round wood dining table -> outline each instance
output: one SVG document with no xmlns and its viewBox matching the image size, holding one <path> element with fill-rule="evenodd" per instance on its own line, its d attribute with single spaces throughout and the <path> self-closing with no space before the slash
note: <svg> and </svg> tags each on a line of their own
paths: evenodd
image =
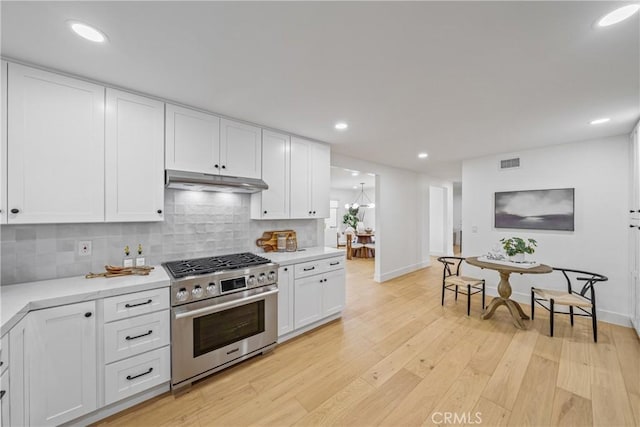
<svg viewBox="0 0 640 427">
<path fill-rule="evenodd" d="M 512 290 L 509 280 L 511 273 L 528 274 L 544 274 L 553 272 L 552 267 L 542 264 L 535 267 L 526 268 L 483 261 L 478 260 L 478 257 L 469 257 L 464 260 L 469 264 L 484 269 L 497 270 L 500 276 L 500 281 L 497 288 L 499 296 L 494 298 L 491 302 L 485 309 L 482 315 L 482 319 L 488 319 L 492 317 L 497 307 L 504 304 L 508 309 L 513 319 L 515 326 L 520 329 L 525 329 L 525 325 L 522 319 L 529 319 L 519 304 L 510 298 Z"/>
</svg>

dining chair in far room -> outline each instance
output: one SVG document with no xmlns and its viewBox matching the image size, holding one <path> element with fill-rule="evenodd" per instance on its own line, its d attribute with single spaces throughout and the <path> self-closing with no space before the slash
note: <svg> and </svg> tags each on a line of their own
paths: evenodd
<svg viewBox="0 0 640 427">
<path fill-rule="evenodd" d="M 360 252 L 357 252 L 362 249 L 364 245 L 357 242 L 357 239 L 355 229 L 352 227 L 347 227 L 344 232 L 346 236 L 347 259 L 352 259 L 353 255 Z"/>
<path fill-rule="evenodd" d="M 596 273 L 587 272 L 585 271 L 554 267 L 553 270 L 562 272 L 567 282 L 567 291 L 544 289 L 531 287 L 531 319 L 533 322 L 534 316 L 535 303 L 539 305 L 550 312 L 550 336 L 553 337 L 554 333 L 554 314 L 568 314 L 570 318 L 570 323 L 573 328 L 574 322 L 574 316 L 591 317 L 592 321 L 593 334 L 594 342 L 597 342 L 597 331 L 596 298 L 594 287 L 595 283 L 609 281 L 606 276 Z M 579 291 L 574 290 L 572 279 L 584 283 Z M 556 305 L 569 306 L 569 312 L 560 312 L 556 311 Z M 574 312 L 574 308 L 579 310 L 578 314 Z M 546 302 L 548 306 L 542 303 Z"/>
<path fill-rule="evenodd" d="M 345 247 L 346 249 L 347 243 L 346 235 L 345 234 L 338 231 L 337 234 L 337 243 L 336 247 L 339 248 Z"/>
<path fill-rule="evenodd" d="M 485 280 L 461 275 L 461 263 L 466 259 L 462 257 L 448 256 L 450 257 L 439 257 L 437 260 L 443 264 L 442 299 L 441 303 L 444 307 L 445 291 L 450 291 L 455 292 L 455 300 L 457 301 L 459 292 L 467 296 L 467 315 L 470 315 L 470 308 L 471 296 L 478 293 L 482 293 L 482 308 L 484 311 L 485 305 Z"/>
</svg>

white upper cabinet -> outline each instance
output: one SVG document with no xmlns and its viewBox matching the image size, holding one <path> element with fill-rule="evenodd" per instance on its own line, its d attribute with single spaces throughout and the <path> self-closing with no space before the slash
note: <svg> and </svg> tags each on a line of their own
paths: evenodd
<svg viewBox="0 0 640 427">
<path fill-rule="evenodd" d="M 252 210 L 251 215 L 252 219 L 289 219 L 290 175 L 290 139 L 289 135 L 263 130 L 262 139 L 262 178 L 268 185 L 269 189 L 252 194 Z"/>
<path fill-rule="evenodd" d="M 220 127 L 220 174 L 225 175 L 260 179 L 262 174 L 261 170 L 262 160 L 262 147 L 261 128 L 226 119 L 221 119 Z"/>
<path fill-rule="evenodd" d="M 11 157 L 7 170 L 8 223 L 59 223 L 104 221 L 104 113 L 105 91 L 104 87 L 71 78 L 15 64 L 9 64 L 8 87 L 8 152 Z"/>
<path fill-rule="evenodd" d="M 291 195 L 290 218 L 325 218 L 329 216 L 330 159 L 330 149 L 327 145 L 313 142 L 292 136 L 291 141 Z"/>
<path fill-rule="evenodd" d="M 118 90 L 107 89 L 106 118 L 105 176 L 106 206 L 105 216 L 107 221 L 158 221 L 163 219 L 164 195 L 164 103 Z"/>
<path fill-rule="evenodd" d="M 0 139 L 0 224 L 7 224 L 7 211 L 6 207 L 7 199 L 7 181 L 6 177 L 7 165 L 7 76 L 8 66 L 7 62 L 3 61 L 1 63 L 0 76 L 1 80 L 0 91 L 0 118 L 1 122 L 0 129 L 1 134 Z"/>
<path fill-rule="evenodd" d="M 218 174 L 220 170 L 220 117 L 173 105 L 166 104 L 166 132 L 165 165 L 167 169 L 213 174 Z"/>
</svg>

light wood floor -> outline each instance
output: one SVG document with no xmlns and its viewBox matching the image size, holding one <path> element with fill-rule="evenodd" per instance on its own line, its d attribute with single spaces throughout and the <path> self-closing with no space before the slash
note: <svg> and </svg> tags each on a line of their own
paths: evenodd
<svg viewBox="0 0 640 427">
<path fill-rule="evenodd" d="M 480 320 L 480 295 L 473 296 L 471 317 L 466 317 L 465 296 L 455 303 L 452 293 L 448 293 L 444 308 L 440 304 L 441 267 L 435 261 L 433 266 L 383 284 L 372 282 L 373 259 L 353 259 L 347 266 L 347 306 L 342 319 L 278 346 L 271 354 L 255 358 L 206 379 L 193 386 L 190 393 L 175 398 L 168 393 L 103 421 L 100 425 L 163 426 L 301 425 L 404 426 L 443 423 L 446 412 L 458 414 L 448 424 L 464 424 L 461 417 L 476 425 L 640 426 L 640 343 L 633 330 L 604 323 L 599 323 L 599 342 L 594 345 L 588 319 L 578 319 L 573 329 L 565 316 L 557 317 L 555 338 L 548 337 L 548 319 L 540 309 L 526 331 L 515 330 L 507 311 L 501 306 L 491 320 Z"/>
</svg>

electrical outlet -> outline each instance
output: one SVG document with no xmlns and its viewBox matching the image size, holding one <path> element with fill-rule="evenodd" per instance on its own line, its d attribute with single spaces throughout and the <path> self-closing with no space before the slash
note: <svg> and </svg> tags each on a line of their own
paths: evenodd
<svg viewBox="0 0 640 427">
<path fill-rule="evenodd" d="M 81 256 L 87 256 L 91 255 L 92 251 L 92 242 L 90 241 L 79 241 L 78 244 L 78 255 Z"/>
</svg>

